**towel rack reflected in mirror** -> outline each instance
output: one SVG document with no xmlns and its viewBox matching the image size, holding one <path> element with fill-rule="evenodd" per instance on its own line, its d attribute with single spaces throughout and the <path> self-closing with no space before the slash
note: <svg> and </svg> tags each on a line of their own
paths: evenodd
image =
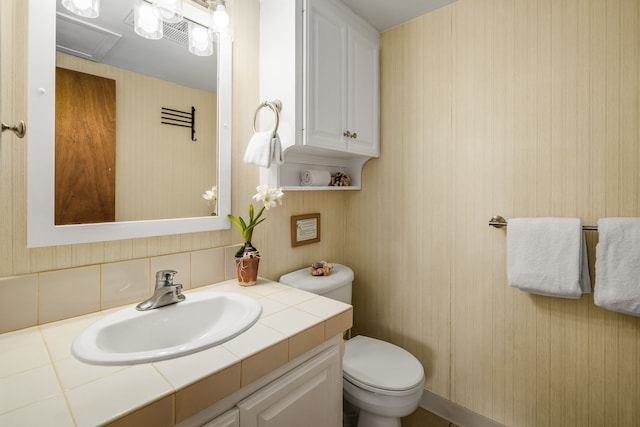
<svg viewBox="0 0 640 427">
<path fill-rule="evenodd" d="M 498 228 L 506 227 L 507 225 L 507 220 L 501 216 L 493 216 L 489 221 L 489 225 Z M 589 226 L 582 226 L 583 231 L 596 231 L 598 230 L 597 226 L 593 226 L 587 225 Z"/>
<path fill-rule="evenodd" d="M 280 116 L 280 112 L 282 109 L 282 102 L 279 100 L 275 100 L 273 101 L 265 101 L 259 105 L 255 112 L 254 116 L 253 127 L 254 133 L 257 132 L 256 125 L 258 114 L 261 109 L 266 107 L 271 109 L 274 113 L 276 118 L 273 133 L 274 135 L 278 131 Z"/>
</svg>

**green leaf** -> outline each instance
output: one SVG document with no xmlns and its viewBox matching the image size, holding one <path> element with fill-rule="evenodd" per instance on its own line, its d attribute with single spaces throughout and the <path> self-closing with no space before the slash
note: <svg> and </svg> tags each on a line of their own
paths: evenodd
<svg viewBox="0 0 640 427">
<path fill-rule="evenodd" d="M 228 214 L 228 217 L 231 222 L 243 233 L 246 227 L 243 222 L 241 224 L 242 219 L 240 217 L 240 221 L 231 214 Z"/>
</svg>

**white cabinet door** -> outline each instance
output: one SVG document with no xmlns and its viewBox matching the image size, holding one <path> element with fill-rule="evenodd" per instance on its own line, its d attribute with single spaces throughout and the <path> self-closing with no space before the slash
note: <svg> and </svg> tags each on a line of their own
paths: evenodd
<svg viewBox="0 0 640 427">
<path fill-rule="evenodd" d="M 307 81 L 305 97 L 306 101 L 305 145 L 342 151 L 347 151 L 347 140 L 343 135 L 346 130 L 347 122 L 347 54 L 348 44 L 347 23 L 333 4 L 327 1 L 310 0 L 308 4 L 307 13 L 306 71 Z"/>
<path fill-rule="evenodd" d="M 356 31 L 354 27 L 350 27 L 348 33 L 348 105 L 347 128 L 351 136 L 347 138 L 347 151 L 351 153 L 379 157 L 379 56 L 378 35 L 365 30 Z"/>
<path fill-rule="evenodd" d="M 202 427 L 239 427 L 239 411 L 237 408 L 233 408 L 209 422 Z"/>
<path fill-rule="evenodd" d="M 296 426 L 313 427 L 338 427 L 342 425 L 342 376 L 339 347 L 334 346 L 291 371 L 238 404 L 241 427 L 292 427 Z"/>
<path fill-rule="evenodd" d="M 306 89 L 306 119 L 305 128 L 307 145 L 374 157 L 379 156 L 379 57 L 378 34 L 345 7 L 326 0 L 308 0 L 307 12 L 306 74 L 308 83 Z"/>
</svg>

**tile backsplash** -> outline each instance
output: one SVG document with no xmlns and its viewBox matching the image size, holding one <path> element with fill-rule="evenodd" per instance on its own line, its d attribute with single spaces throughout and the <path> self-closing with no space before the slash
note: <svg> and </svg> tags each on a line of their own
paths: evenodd
<svg viewBox="0 0 640 427">
<path fill-rule="evenodd" d="M 11 331 L 116 307 L 141 301 L 151 296 L 155 280 L 155 272 L 164 269 L 176 270 L 175 282 L 183 284 L 185 290 L 208 285 L 235 278 L 235 266 L 233 258 L 238 245 L 216 248 L 145 258 L 59 270 L 47 271 L 21 276 L 0 278 L 0 287 L 3 297 L 0 301 L 0 333 Z"/>
</svg>

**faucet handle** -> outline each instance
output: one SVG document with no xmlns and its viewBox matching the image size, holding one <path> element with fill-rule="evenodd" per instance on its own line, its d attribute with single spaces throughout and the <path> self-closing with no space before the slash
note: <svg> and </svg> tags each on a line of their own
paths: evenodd
<svg viewBox="0 0 640 427">
<path fill-rule="evenodd" d="M 161 270 L 156 273 L 156 288 L 173 285 L 173 278 L 177 271 L 171 270 Z"/>
</svg>

